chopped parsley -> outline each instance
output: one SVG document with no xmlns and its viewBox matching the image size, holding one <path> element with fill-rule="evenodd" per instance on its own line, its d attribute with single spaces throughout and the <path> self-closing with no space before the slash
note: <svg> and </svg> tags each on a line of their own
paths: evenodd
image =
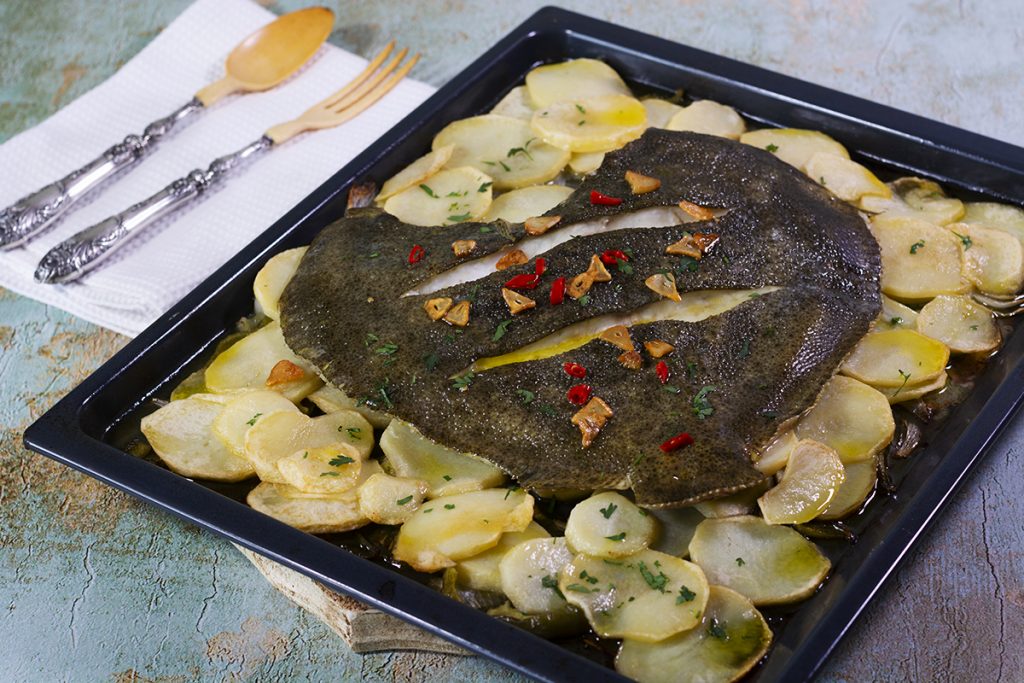
<svg viewBox="0 0 1024 683">
<path fill-rule="evenodd" d="M 340 467 L 344 465 L 353 463 L 354 459 L 350 457 L 339 454 L 332 458 L 329 462 L 330 465 L 336 467 Z"/>
<path fill-rule="evenodd" d="M 970 328 L 973 331 L 977 331 L 979 328 L 979 326 L 977 325 L 971 325 Z"/>
<path fill-rule="evenodd" d="M 535 398 L 535 393 L 528 390 L 522 389 L 517 389 L 517 393 L 519 396 L 523 404 L 528 404 L 532 402 Z"/>
<path fill-rule="evenodd" d="M 493 232 L 492 228 L 486 225 L 480 227 L 480 233 L 484 233 L 484 234 Z"/>
<path fill-rule="evenodd" d="M 419 184 L 419 188 L 431 198 L 439 198 L 437 194 L 426 184 Z"/>
<path fill-rule="evenodd" d="M 581 105 L 577 103 L 576 102 L 575 106 L 578 111 L 582 114 L 586 114 L 586 112 L 585 108 Z"/>
<path fill-rule="evenodd" d="M 362 440 L 361 432 L 361 428 L 357 427 L 349 427 L 345 429 L 350 439 L 355 440 Z M 339 431 L 341 431 L 343 427 L 339 426 Z"/>
<path fill-rule="evenodd" d="M 475 376 L 474 371 L 469 371 L 459 376 L 458 376 L 453 379 L 453 387 L 460 391 L 466 391 L 472 383 Z"/>
<path fill-rule="evenodd" d="M 364 341 L 364 345 L 368 348 L 379 341 L 379 337 L 372 333 L 367 333 Z"/>
<path fill-rule="evenodd" d="M 504 500 L 508 500 L 507 499 L 512 493 L 517 492 L 521 490 L 519 486 L 515 486 L 508 488 L 504 497 Z"/>
<path fill-rule="evenodd" d="M 889 324 L 894 327 L 897 326 L 902 325 L 904 321 L 901 316 L 894 316 L 889 320 Z"/>
<path fill-rule="evenodd" d="M 665 587 L 668 581 L 668 577 L 660 570 L 657 576 L 652 573 L 647 567 L 645 563 L 641 561 L 637 566 L 646 583 L 653 589 L 662 593 L 666 592 Z"/>
<path fill-rule="evenodd" d="M 467 220 L 472 216 L 469 212 L 461 214 L 448 216 L 446 220 L 457 223 Z"/>
<path fill-rule="evenodd" d="M 705 419 L 714 413 L 714 409 L 707 397 L 712 392 L 716 391 L 716 387 L 712 385 L 701 388 L 692 401 L 693 411 L 696 417 L 701 420 Z"/>
<path fill-rule="evenodd" d="M 441 477 L 446 481 L 451 481 L 452 479 L 452 477 L 450 475 L 446 474 Z"/>
<path fill-rule="evenodd" d="M 514 320 L 510 318 L 503 321 L 498 324 L 492 336 L 492 341 L 496 342 L 500 340 L 506 333 L 508 328 Z"/>
<path fill-rule="evenodd" d="M 899 375 L 903 378 L 902 384 L 898 387 L 896 391 L 892 396 L 894 398 L 904 389 L 908 382 L 912 374 L 905 372 L 901 369 L 898 370 Z"/>
<path fill-rule="evenodd" d="M 367 256 L 368 259 L 373 259 L 377 258 L 381 255 L 379 251 L 374 251 Z"/>
<path fill-rule="evenodd" d="M 477 192 L 482 193 L 484 192 L 492 186 L 493 182 L 494 181 L 489 181 L 481 184 L 478 189 Z"/>
<path fill-rule="evenodd" d="M 426 508 L 428 509 L 424 509 L 423 512 L 424 514 L 429 513 L 433 511 L 433 508 Z"/>
<path fill-rule="evenodd" d="M 514 147 L 509 149 L 505 158 L 512 158 L 518 154 L 522 154 L 532 161 L 534 159 L 528 149 L 529 144 L 533 142 L 536 138 L 531 138 L 521 147 Z"/>
<path fill-rule="evenodd" d="M 778 146 L 774 144 L 768 144 L 765 149 L 771 153 L 774 153 L 778 151 Z"/>
<path fill-rule="evenodd" d="M 721 640 L 727 639 L 727 633 L 718 621 L 717 619 L 712 617 L 707 628 L 708 635 L 714 638 Z"/>
<path fill-rule="evenodd" d="M 451 510 L 456 508 L 455 504 L 452 504 L 448 503 L 450 504 L 445 504 L 444 507 L 447 510 Z"/>
<path fill-rule="evenodd" d="M 697 366 L 696 362 L 687 362 L 686 367 L 687 373 L 690 379 L 695 379 L 697 375 Z"/>
<path fill-rule="evenodd" d="M 613 503 L 609 503 L 608 506 L 599 510 L 605 519 L 610 519 L 611 515 L 614 513 L 618 506 Z"/>
<path fill-rule="evenodd" d="M 580 578 L 588 583 L 592 585 L 598 583 L 599 579 L 591 575 L 584 569 L 580 574 Z"/>
<path fill-rule="evenodd" d="M 412 501 L 414 495 L 409 495 L 405 497 L 395 501 L 398 506 L 403 506 L 407 504 Z"/>
<path fill-rule="evenodd" d="M 613 541 L 620 542 L 624 540 L 626 536 L 626 532 L 621 532 L 611 536 L 606 536 L 605 539 Z"/>
<path fill-rule="evenodd" d="M 259 417 L 263 415 L 263 413 L 256 413 L 256 414 L 252 416 L 252 418 L 245 423 L 250 426 L 254 426 L 255 423 Z"/>
<path fill-rule="evenodd" d="M 740 350 L 737 356 L 739 358 L 747 358 L 750 354 L 750 338 L 745 338 L 742 343 Z"/>
<path fill-rule="evenodd" d="M 691 257 L 683 255 L 681 256 L 679 265 L 676 269 L 677 272 L 681 274 L 685 271 L 692 272 L 697 272 L 699 268 L 699 261 Z"/>
<path fill-rule="evenodd" d="M 662 390 L 673 394 L 677 394 L 681 393 L 682 389 L 676 386 L 667 384 L 662 386 Z"/>
<path fill-rule="evenodd" d="M 435 369 L 439 361 L 437 354 L 431 353 L 423 358 L 423 362 L 428 371 L 431 371 Z"/>
<path fill-rule="evenodd" d="M 735 561 L 736 561 L 737 566 L 743 567 L 746 564 L 742 557 L 737 557 Z"/>
<path fill-rule="evenodd" d="M 389 356 L 394 354 L 399 350 L 399 345 L 389 342 L 378 347 L 375 351 L 378 355 L 382 355 Z"/>
<path fill-rule="evenodd" d="M 915 256 L 919 249 L 925 247 L 925 240 L 919 240 L 913 244 L 909 249 L 909 253 Z"/>
<path fill-rule="evenodd" d="M 633 268 L 627 261 L 617 259 L 616 262 L 617 270 L 622 273 L 628 275 L 633 273 Z"/>
<path fill-rule="evenodd" d="M 557 579 L 551 575 L 547 575 L 540 579 L 542 587 L 553 590 L 558 596 L 564 599 L 564 596 L 558 586 Z"/>
<path fill-rule="evenodd" d="M 972 239 L 968 236 L 960 234 L 954 231 L 951 231 L 955 236 L 959 238 L 965 250 L 970 248 L 973 244 Z"/>
<path fill-rule="evenodd" d="M 582 593 L 588 593 L 595 592 L 597 589 L 590 588 L 581 584 L 577 583 L 573 583 L 566 586 L 566 590 Z"/>
<path fill-rule="evenodd" d="M 580 297 L 577 301 L 580 306 L 585 306 L 589 304 L 590 300 L 590 294 L 585 294 Z"/>
<path fill-rule="evenodd" d="M 686 586 L 682 585 L 679 590 L 679 594 L 676 599 L 676 603 L 677 605 L 693 601 L 697 595 Z"/>
<path fill-rule="evenodd" d="M 446 197 L 461 197 L 466 196 L 467 193 L 468 195 L 468 191 L 456 192 L 454 191 L 447 193 Z"/>
<path fill-rule="evenodd" d="M 340 472 L 330 471 L 326 471 L 328 472 L 324 472 L 319 475 L 321 477 L 325 477 L 329 476 L 334 477 L 340 476 Z"/>
</svg>

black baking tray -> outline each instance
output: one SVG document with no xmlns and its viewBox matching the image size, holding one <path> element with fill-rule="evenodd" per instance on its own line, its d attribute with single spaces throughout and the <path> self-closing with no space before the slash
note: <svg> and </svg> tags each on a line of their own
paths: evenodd
<svg viewBox="0 0 1024 683">
<path fill-rule="evenodd" d="M 252 311 L 251 285 L 258 269 L 274 252 L 308 243 L 319 231 L 344 213 L 349 186 L 360 180 L 382 181 L 427 150 L 435 133 L 452 120 L 485 112 L 536 64 L 583 56 L 604 59 L 639 90 L 669 93 L 681 87 L 688 94 L 729 104 L 760 125 L 812 128 L 836 137 L 859 160 L 882 172 L 911 173 L 933 178 L 963 197 L 1024 203 L 1024 149 L 768 71 L 560 9 L 545 8 L 533 15 L 259 236 L 40 418 L 24 435 L 27 446 L 307 575 L 331 587 L 537 679 L 555 681 L 625 680 L 607 667 L 456 602 L 387 567 L 369 562 L 320 538 L 293 529 L 230 498 L 122 450 L 118 430 L 135 429 L 140 415 L 153 409 L 151 398 L 167 396 L 173 386 L 205 362 L 216 344 Z M 899 494 L 873 501 L 857 545 L 824 546 L 834 561 L 834 571 L 822 590 L 777 623 L 777 642 L 754 676 L 758 681 L 805 681 L 813 678 L 837 644 L 1007 424 L 1024 399 L 1024 336 L 1015 332 L 986 367 L 968 398 L 929 436 L 929 442 L 899 474 Z"/>
</svg>

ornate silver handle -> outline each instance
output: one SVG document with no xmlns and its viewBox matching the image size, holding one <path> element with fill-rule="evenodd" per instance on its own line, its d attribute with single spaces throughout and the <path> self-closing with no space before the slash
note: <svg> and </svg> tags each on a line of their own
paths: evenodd
<svg viewBox="0 0 1024 683">
<path fill-rule="evenodd" d="M 48 284 L 68 282 L 78 278 L 93 268 L 145 227 L 194 200 L 225 175 L 246 160 L 271 147 L 274 143 L 265 136 L 236 152 L 214 160 L 205 171 L 195 170 L 175 181 L 153 196 L 128 208 L 124 211 L 80 232 L 52 248 L 41 260 L 35 273 L 35 281 Z"/>
<path fill-rule="evenodd" d="M 19 246 L 41 232 L 65 212 L 79 199 L 111 177 L 136 163 L 154 149 L 159 141 L 173 130 L 183 121 L 204 108 L 198 99 L 194 99 L 167 116 L 148 125 L 142 135 L 129 135 L 121 142 L 109 148 L 98 158 L 61 179 L 21 199 L 0 212 L 0 250 L 6 250 Z"/>
</svg>

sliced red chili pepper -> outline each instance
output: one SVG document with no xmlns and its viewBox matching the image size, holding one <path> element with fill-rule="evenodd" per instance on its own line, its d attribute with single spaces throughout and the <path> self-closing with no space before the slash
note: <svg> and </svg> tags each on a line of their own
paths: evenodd
<svg viewBox="0 0 1024 683">
<path fill-rule="evenodd" d="M 684 432 L 666 441 L 659 446 L 660 450 L 666 453 L 668 453 L 693 444 L 694 440 L 690 434 Z"/>
<path fill-rule="evenodd" d="M 662 384 L 666 383 L 669 377 L 669 369 L 667 363 L 664 361 L 659 361 L 656 365 L 655 370 L 658 378 Z"/>
<path fill-rule="evenodd" d="M 560 277 L 553 281 L 550 296 L 550 303 L 553 305 L 557 305 L 563 303 L 566 286 L 566 278 Z"/>
<path fill-rule="evenodd" d="M 565 372 L 572 377 L 581 379 L 586 377 L 587 371 L 583 366 L 572 362 L 567 362 L 562 366 Z"/>
<path fill-rule="evenodd" d="M 591 386 L 584 384 L 578 384 L 570 388 L 567 393 L 567 400 L 574 405 L 584 405 L 590 398 L 592 391 Z"/>
<path fill-rule="evenodd" d="M 546 260 L 543 258 L 537 258 L 535 264 L 535 272 L 537 276 L 543 275 L 546 270 Z"/>
<path fill-rule="evenodd" d="M 605 250 L 600 257 L 602 262 L 607 265 L 616 265 L 620 261 L 624 262 L 629 260 L 629 258 L 622 250 Z"/>
<path fill-rule="evenodd" d="M 592 205 L 615 206 L 622 205 L 623 199 L 609 196 L 595 190 L 592 190 L 590 194 L 590 201 Z"/>
<path fill-rule="evenodd" d="M 413 264 L 417 263 L 422 260 L 426 253 L 424 248 L 420 245 L 414 245 L 411 250 L 408 257 L 408 263 Z"/>
<path fill-rule="evenodd" d="M 540 276 L 537 274 L 519 274 L 507 281 L 504 286 L 509 289 L 535 289 L 538 285 L 540 281 Z"/>
</svg>

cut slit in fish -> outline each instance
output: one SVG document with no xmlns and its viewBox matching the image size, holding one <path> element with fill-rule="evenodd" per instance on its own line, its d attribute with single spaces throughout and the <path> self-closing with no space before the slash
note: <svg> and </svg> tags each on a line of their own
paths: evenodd
<svg viewBox="0 0 1024 683">
<path fill-rule="evenodd" d="M 609 216 L 554 228 L 542 235 L 523 238 L 515 244 L 515 248 L 520 250 L 531 260 L 574 238 L 628 229 L 670 227 L 699 222 L 696 218 L 685 212 L 677 206 L 656 206 L 616 216 Z M 498 262 L 511 248 L 504 250 L 461 264 L 421 284 L 402 296 L 413 296 L 433 293 L 446 288 L 477 280 L 494 272 Z M 718 218 L 729 213 L 724 209 L 713 209 L 712 213 Z M 557 214 L 558 207 L 554 207 L 548 214 Z"/>
</svg>

